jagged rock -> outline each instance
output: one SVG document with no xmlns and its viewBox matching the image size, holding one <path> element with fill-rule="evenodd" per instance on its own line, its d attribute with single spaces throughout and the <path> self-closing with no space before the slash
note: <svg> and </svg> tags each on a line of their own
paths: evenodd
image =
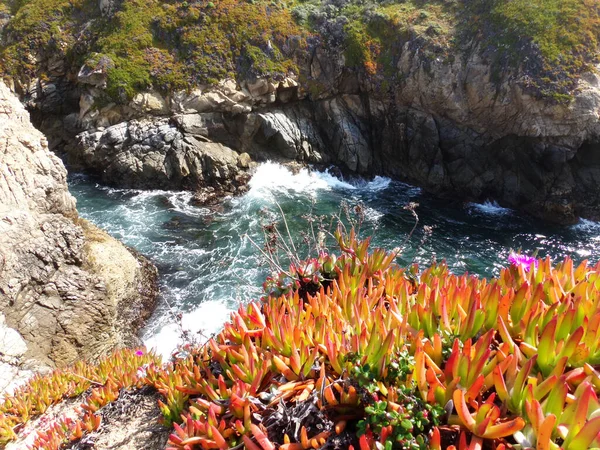
<svg viewBox="0 0 600 450">
<path fill-rule="evenodd" d="M 107 75 L 108 70 L 114 67 L 114 63 L 108 56 L 102 56 L 96 61 L 90 60 L 80 68 L 77 78 L 80 83 L 91 85 L 95 87 L 102 88 L 106 87 L 106 85 L 108 74 Z"/>
<path fill-rule="evenodd" d="M 250 167 L 252 160 L 251 156 L 247 153 L 243 153 L 239 155 L 238 160 L 238 165 L 242 168 L 246 169 Z"/>
<path fill-rule="evenodd" d="M 223 184 L 236 176 L 238 169 L 238 153 L 218 143 L 205 143 L 200 146 L 204 178 L 211 184 L 219 183 Z"/>
<path fill-rule="evenodd" d="M 148 113 L 158 115 L 165 115 L 169 113 L 169 107 L 167 102 L 160 93 L 152 91 L 153 92 L 146 92 L 137 94 L 131 102 L 131 107 L 135 110 L 145 113 Z"/>
<path fill-rule="evenodd" d="M 235 120 L 231 120 L 222 113 L 203 113 L 201 114 L 192 114 L 178 115 L 174 117 L 174 121 L 185 135 L 191 135 L 202 140 L 209 140 L 221 143 L 235 150 L 239 150 L 240 146 L 240 142 L 236 134 L 237 125 Z"/>
<path fill-rule="evenodd" d="M 101 131 L 86 132 L 79 135 L 73 158 L 77 158 L 86 167 L 94 167 L 101 173 L 104 180 L 108 183 L 139 188 L 196 189 L 211 186 L 229 190 L 233 192 L 238 189 L 238 177 L 241 169 L 238 163 L 238 153 L 225 145 L 211 142 L 202 137 L 208 133 L 211 120 L 216 120 L 217 115 L 207 117 L 200 115 L 183 115 L 178 120 L 183 131 L 165 119 L 160 119 L 124 122 L 107 128 Z"/>
<path fill-rule="evenodd" d="M 298 127 L 281 111 L 277 111 L 257 115 L 261 122 L 264 137 L 271 140 L 274 144 L 274 147 L 284 156 L 291 159 L 295 159 L 298 155 L 298 150 L 297 145 L 301 138 L 301 133 Z"/>
<path fill-rule="evenodd" d="M 90 94 L 89 93 L 85 93 L 80 96 L 79 107 L 79 119 L 83 118 L 86 114 L 92 107 L 94 105 L 95 101 L 94 97 Z"/>
<path fill-rule="evenodd" d="M 333 146 L 337 160 L 342 163 L 351 171 L 364 174 L 370 172 L 373 157 L 370 145 L 368 141 L 369 131 L 365 123 L 365 112 L 358 96 L 347 95 L 342 97 L 320 103 L 320 114 L 326 125 L 325 130 Z"/>
<path fill-rule="evenodd" d="M 170 97 L 171 107 L 171 111 L 175 113 L 191 114 L 195 113 L 214 112 L 236 112 L 234 113 L 248 112 L 252 110 L 252 100 L 249 95 L 242 90 L 238 88 L 236 82 L 230 79 L 225 79 L 215 86 L 210 86 L 198 88 L 193 90 L 188 94 L 183 92 L 173 93 Z"/>
<path fill-rule="evenodd" d="M 0 310 L 5 317 L 7 328 L 0 332 L 4 338 L 10 337 L 9 349 L 0 347 L 3 363 L 15 364 L 17 372 L 22 361 L 32 358 L 47 365 L 65 365 L 82 358 L 97 358 L 116 346 L 138 343 L 135 333 L 141 325 L 140 318 L 148 316 L 152 309 L 156 292 L 156 270 L 145 259 L 132 253 L 110 236 L 78 217 L 74 199 L 67 190 L 65 166 L 48 150 L 46 138 L 31 125 L 27 113 L 17 99 L 0 82 Z M 1 370 L 5 375 L 16 371 L 3 366 Z M 7 361 L 8 356 L 16 361 Z"/>
</svg>

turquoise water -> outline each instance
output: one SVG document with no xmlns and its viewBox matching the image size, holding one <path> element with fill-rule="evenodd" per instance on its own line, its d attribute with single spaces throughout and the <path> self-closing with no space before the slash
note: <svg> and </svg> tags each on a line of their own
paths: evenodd
<svg viewBox="0 0 600 450">
<path fill-rule="evenodd" d="M 179 322 L 186 329 L 208 335 L 217 331 L 233 309 L 244 301 L 260 297 L 262 281 L 271 272 L 258 251 L 244 235 L 248 235 L 261 246 L 263 242 L 262 224 L 279 217 L 278 203 L 284 212 L 293 236 L 310 229 L 304 215 L 329 216 L 340 212 L 340 203 L 344 201 L 352 208 L 361 204 L 366 217 L 361 228 L 365 234 L 374 234 L 374 244 L 391 249 L 402 244 L 415 223 L 414 216 L 403 207 L 410 202 L 417 202 L 418 226 L 398 258 L 400 265 L 415 262 L 424 265 L 444 259 L 455 273 L 467 272 L 484 276 L 495 276 L 506 263 L 510 250 L 521 248 L 524 252 L 559 258 L 570 255 L 576 260 L 600 258 L 600 224 L 588 221 L 572 226 L 560 226 L 542 223 L 491 203 L 475 204 L 452 203 L 437 199 L 417 188 L 379 177 L 371 181 L 344 182 L 326 173 L 302 171 L 295 174 L 281 166 L 267 162 L 259 167 L 251 182 L 250 191 L 242 197 L 226 199 L 218 208 L 209 209 L 190 205 L 192 194 L 187 192 L 143 191 L 107 188 L 81 175 L 70 176 L 70 189 L 77 199 L 80 214 L 150 258 L 160 270 L 160 305 L 144 331 L 145 341 L 167 355 L 176 345 L 180 331 Z M 428 234 L 424 226 L 433 228 Z"/>
</svg>

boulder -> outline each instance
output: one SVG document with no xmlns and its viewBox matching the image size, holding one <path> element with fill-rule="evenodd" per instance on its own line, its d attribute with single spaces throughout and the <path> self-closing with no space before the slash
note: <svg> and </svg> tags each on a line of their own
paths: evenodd
<svg viewBox="0 0 600 450">
<path fill-rule="evenodd" d="M 207 136 L 221 135 L 227 137 L 223 116 L 218 113 L 211 114 L 188 114 L 175 117 L 174 124 L 165 119 L 135 120 L 120 123 L 105 129 L 81 133 L 78 137 L 77 144 L 72 150 L 70 160 L 77 161 L 84 166 L 98 171 L 106 183 L 125 187 L 146 188 L 182 189 L 195 190 L 210 187 L 223 191 L 235 192 L 240 186 L 238 182 L 240 173 L 243 169 L 238 163 L 238 152 L 223 144 L 211 142 Z"/>
<path fill-rule="evenodd" d="M 256 98 L 260 97 L 269 93 L 271 85 L 268 80 L 263 78 L 260 78 L 250 82 L 245 83 L 248 91 L 252 97 Z"/>
<path fill-rule="evenodd" d="M 138 112 L 154 114 L 155 115 L 165 115 L 169 113 L 169 107 L 167 102 L 161 94 L 154 91 L 139 93 L 133 99 L 131 103 L 131 107 Z"/>
</svg>

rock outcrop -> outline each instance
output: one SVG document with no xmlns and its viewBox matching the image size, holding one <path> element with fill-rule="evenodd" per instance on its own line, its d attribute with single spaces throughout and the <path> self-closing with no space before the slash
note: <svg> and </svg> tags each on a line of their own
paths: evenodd
<svg viewBox="0 0 600 450">
<path fill-rule="evenodd" d="M 245 163 L 240 154 L 218 143 L 207 141 L 200 133 L 181 130 L 166 119 L 158 119 L 123 122 L 110 127 L 82 133 L 77 136 L 77 142 L 68 152 L 69 162 L 87 168 L 92 168 L 100 174 L 105 182 L 116 185 L 138 188 L 193 189 L 204 187 L 211 187 L 236 194 L 244 186 L 246 181 L 243 171 Z"/>
<path fill-rule="evenodd" d="M 95 358 L 117 346 L 137 343 L 135 333 L 140 326 L 142 318 L 150 314 L 155 298 L 156 269 L 141 256 L 133 254 L 117 241 L 78 216 L 74 199 L 69 193 L 66 182 L 66 171 L 61 161 L 49 151 L 45 137 L 31 125 L 28 113 L 4 84 L 0 82 L 0 310 L 3 315 L 2 326 L 19 345 L 11 347 L 14 354 L 2 347 L 0 358 L 14 366 L 19 366 L 29 360 L 52 366 L 69 364 L 81 358 Z"/>
<path fill-rule="evenodd" d="M 312 95 L 296 83 L 292 87 L 293 95 L 282 97 L 277 93 L 287 91 L 282 82 L 264 90 L 224 83 L 204 93 L 176 94 L 161 100 L 159 111 L 169 108 L 169 117 L 125 121 L 103 128 L 112 113 L 108 110 L 83 117 L 90 129 L 79 134 L 75 145 L 67 145 L 69 160 L 99 171 L 106 182 L 144 187 L 196 188 L 238 179 L 242 171 L 239 155 L 246 153 L 254 160 L 294 160 L 317 164 L 334 164 L 361 175 L 381 174 L 409 181 L 439 195 L 474 201 L 494 199 L 505 205 L 554 221 L 571 222 L 580 216 L 600 219 L 600 163 L 596 155 L 600 154 L 600 78 L 594 74 L 584 76 L 572 103 L 561 104 L 533 97 L 508 80 L 499 85 L 491 79 L 490 68 L 477 56 L 451 65 L 433 62 L 426 71 L 408 49 L 398 64 L 398 70 L 407 75 L 404 81 L 387 95 L 383 95 L 357 74 L 350 71 L 334 55 L 316 52 L 310 67 L 310 76 L 326 88 Z M 221 155 L 218 175 L 211 174 L 204 161 L 207 147 Z M 141 110 L 133 101 L 129 111 Z M 272 100 L 265 97 L 269 92 L 276 94 Z M 222 101 L 209 100 L 218 96 Z"/>
<path fill-rule="evenodd" d="M 67 162 L 100 174 L 106 183 L 145 188 L 199 189 L 207 187 L 229 193 L 242 192 L 248 160 L 295 160 L 316 164 L 334 164 L 360 175 L 385 175 L 409 181 L 441 196 L 470 201 L 497 200 L 501 205 L 523 210 L 532 215 L 559 222 L 572 222 L 581 216 L 600 220 L 600 76 L 592 72 L 581 75 L 571 100 L 565 102 L 534 94 L 518 69 L 497 74 L 485 52 L 477 48 L 456 58 L 424 56 L 417 37 L 399 46 L 385 77 L 359 70 L 347 62 L 341 47 L 316 44 L 309 58 L 299 60 L 299 73 L 275 80 L 263 78 L 236 81 L 229 78 L 211 86 L 201 85 L 189 91 L 161 93 L 155 90 L 139 93 L 123 104 L 106 103 L 101 83 L 82 79 L 78 85 L 65 84 L 65 75 L 31 84 L 24 94 L 29 106 L 38 111 L 51 112 L 38 121 L 55 146 L 67 155 Z M 77 105 L 70 110 L 64 105 Z"/>
</svg>

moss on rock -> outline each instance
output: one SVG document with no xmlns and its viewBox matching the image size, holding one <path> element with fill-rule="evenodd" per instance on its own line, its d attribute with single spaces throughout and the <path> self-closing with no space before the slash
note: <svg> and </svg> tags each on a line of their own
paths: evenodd
<svg viewBox="0 0 600 450">
<path fill-rule="evenodd" d="M 0 53 L 2 73 L 24 80 L 47 76 L 51 71 L 45 61 L 58 53 L 68 62 L 68 73 L 74 73 L 93 52 L 109 56 L 115 63 L 108 76 L 107 93 L 114 101 L 125 102 L 141 90 L 153 88 L 164 91 L 189 88 L 201 84 L 213 84 L 224 78 L 251 79 L 258 77 L 280 78 L 290 72 L 299 73 L 298 62 L 303 60 L 308 38 L 313 34 L 330 47 L 344 52 L 347 64 L 390 81 L 401 78 L 395 67 L 404 44 L 410 42 L 425 62 L 439 57 L 449 61 L 475 47 L 488 59 L 498 80 L 510 73 L 520 72 L 524 86 L 540 96 L 561 102 L 568 101 L 575 88 L 579 75 L 598 63 L 598 47 L 600 40 L 600 5 L 594 0 L 330 0 L 282 1 L 260 0 L 175 1 L 149 0 L 124 0 L 116 4 L 112 15 L 104 17 L 94 0 L 3 0 L 2 6 L 14 15 L 3 31 Z"/>
</svg>

